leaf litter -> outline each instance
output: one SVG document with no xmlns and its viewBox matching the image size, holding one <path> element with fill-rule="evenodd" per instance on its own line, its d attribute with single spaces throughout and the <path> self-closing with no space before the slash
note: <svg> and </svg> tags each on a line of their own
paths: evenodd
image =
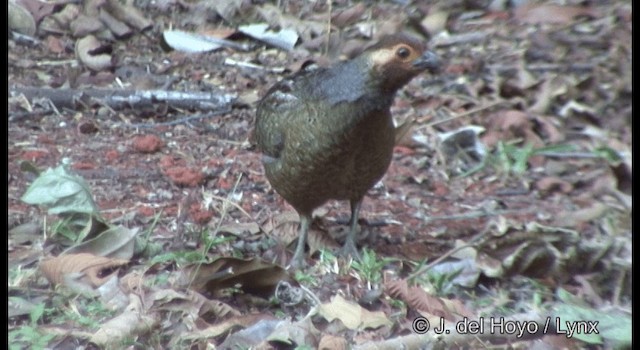
<svg viewBox="0 0 640 350">
<path fill-rule="evenodd" d="M 365 6 L 359 3 L 287 1 L 274 5 L 236 1 L 187 3 L 179 1 L 122 4 L 116 1 L 76 3 L 60 2 L 48 7 L 25 1 L 17 4 L 26 22 L 9 28 L 20 33 L 9 38 L 9 294 L 16 307 L 9 320 L 10 344 L 29 347 L 45 334 L 53 334 L 59 344 L 92 342 L 107 347 L 132 338 L 147 346 L 179 348 L 217 346 L 230 349 L 235 344 L 268 348 L 274 344 L 366 348 L 370 346 L 425 346 L 436 339 L 412 333 L 411 322 L 421 316 L 432 322 L 474 320 L 482 316 L 532 322 L 558 317 L 565 323 L 600 320 L 602 333 L 563 339 L 563 347 L 614 347 L 630 343 L 631 257 L 631 6 L 626 2 L 553 5 L 542 1 L 523 1 L 510 10 L 498 4 L 386 2 Z M 407 29 L 424 38 L 448 63 L 442 76 L 416 79 L 397 96 L 393 111 L 402 136 L 388 173 L 363 202 L 360 245 L 372 249 L 383 264 L 364 266 L 335 258 L 332 252 L 348 219 L 344 203 L 329 202 L 316 213 L 310 241 L 311 267 L 299 274 L 283 269 L 292 253 L 286 249 L 295 238 L 298 221 L 288 205 L 271 190 L 250 141 L 254 104 L 273 83 L 314 59 L 321 65 L 354 55 L 383 34 Z M 150 87 L 168 92 L 212 92 L 227 103 L 211 112 L 196 102 L 157 106 L 151 94 L 146 107 L 88 97 L 80 92 L 86 87 L 145 92 Z M 171 29 L 190 34 L 212 33 L 232 44 L 195 54 L 164 50 L 160 38 Z M 512 346 L 529 347 L 535 340 L 483 334 L 471 337 L 456 333 L 436 341 L 478 347 L 509 341 Z M 473 142 L 461 138 L 438 145 L 437 135 L 452 135 L 473 125 Z M 284 281 L 297 303 L 268 302 Z M 87 293 L 94 296 L 61 301 L 57 294 Z M 154 146 L 143 148 L 132 139 L 153 136 Z M 122 67 L 137 68 L 142 74 L 130 75 L 111 71 Z M 30 289 L 46 290 L 56 284 L 66 286 L 46 294 L 24 292 Z M 559 336 L 532 336 L 552 347 Z M 117 312 L 109 316 L 94 313 L 99 304 Z M 17 227 L 35 222 L 27 233 Z M 28 333 L 38 321 L 41 333 Z M 49 280 L 36 278 L 39 267 Z"/>
</svg>

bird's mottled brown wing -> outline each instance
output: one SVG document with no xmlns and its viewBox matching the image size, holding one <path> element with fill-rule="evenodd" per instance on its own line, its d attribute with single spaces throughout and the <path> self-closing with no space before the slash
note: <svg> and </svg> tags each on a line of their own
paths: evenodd
<svg viewBox="0 0 640 350">
<path fill-rule="evenodd" d="M 279 158 L 282 151 L 287 133 L 287 129 L 291 127 L 297 117 L 306 113 L 305 108 L 306 104 L 302 103 L 301 99 L 295 91 L 300 89 L 295 79 L 287 78 L 273 86 L 259 103 L 257 108 L 256 115 L 255 133 L 256 143 L 264 155 L 274 158 Z"/>
</svg>

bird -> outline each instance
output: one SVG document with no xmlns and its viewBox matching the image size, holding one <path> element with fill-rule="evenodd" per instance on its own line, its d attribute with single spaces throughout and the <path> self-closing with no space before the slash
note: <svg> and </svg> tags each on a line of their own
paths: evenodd
<svg viewBox="0 0 640 350">
<path fill-rule="evenodd" d="M 349 200 L 351 212 L 348 231 L 341 254 L 359 257 L 356 245 L 357 224 L 362 201 L 367 191 L 381 179 L 390 165 L 395 141 L 395 129 L 390 109 L 397 91 L 423 72 L 437 73 L 440 69 L 440 59 L 423 41 L 403 32 L 385 36 L 354 58 L 321 68 L 311 65 L 274 84 L 257 104 L 253 138 L 261 157 L 266 177 L 274 190 L 296 210 L 300 219 L 297 245 L 289 267 L 300 268 L 305 265 L 305 248 L 313 211 L 329 200 Z"/>
</svg>

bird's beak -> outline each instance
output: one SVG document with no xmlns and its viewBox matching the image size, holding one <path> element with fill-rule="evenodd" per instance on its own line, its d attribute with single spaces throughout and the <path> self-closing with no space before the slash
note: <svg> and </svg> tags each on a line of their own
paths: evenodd
<svg viewBox="0 0 640 350">
<path fill-rule="evenodd" d="M 439 58 L 436 54 L 431 51 L 425 51 L 420 57 L 413 61 L 413 65 L 416 69 L 423 70 L 428 70 L 432 73 L 438 73 L 441 67 L 441 63 Z"/>
</svg>

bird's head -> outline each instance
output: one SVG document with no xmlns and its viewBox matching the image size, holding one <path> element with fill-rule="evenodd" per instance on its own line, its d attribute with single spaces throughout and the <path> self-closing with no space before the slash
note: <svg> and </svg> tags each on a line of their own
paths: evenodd
<svg viewBox="0 0 640 350">
<path fill-rule="evenodd" d="M 404 34 L 397 34 L 384 37 L 374 45 L 368 48 L 362 55 L 366 59 L 371 71 L 373 77 L 383 88 L 391 90 L 397 90 L 423 71 L 428 70 L 432 73 L 437 73 L 440 69 L 440 61 L 437 55 L 431 51 L 427 50 L 426 45 L 419 40 L 411 36 Z"/>
</svg>

